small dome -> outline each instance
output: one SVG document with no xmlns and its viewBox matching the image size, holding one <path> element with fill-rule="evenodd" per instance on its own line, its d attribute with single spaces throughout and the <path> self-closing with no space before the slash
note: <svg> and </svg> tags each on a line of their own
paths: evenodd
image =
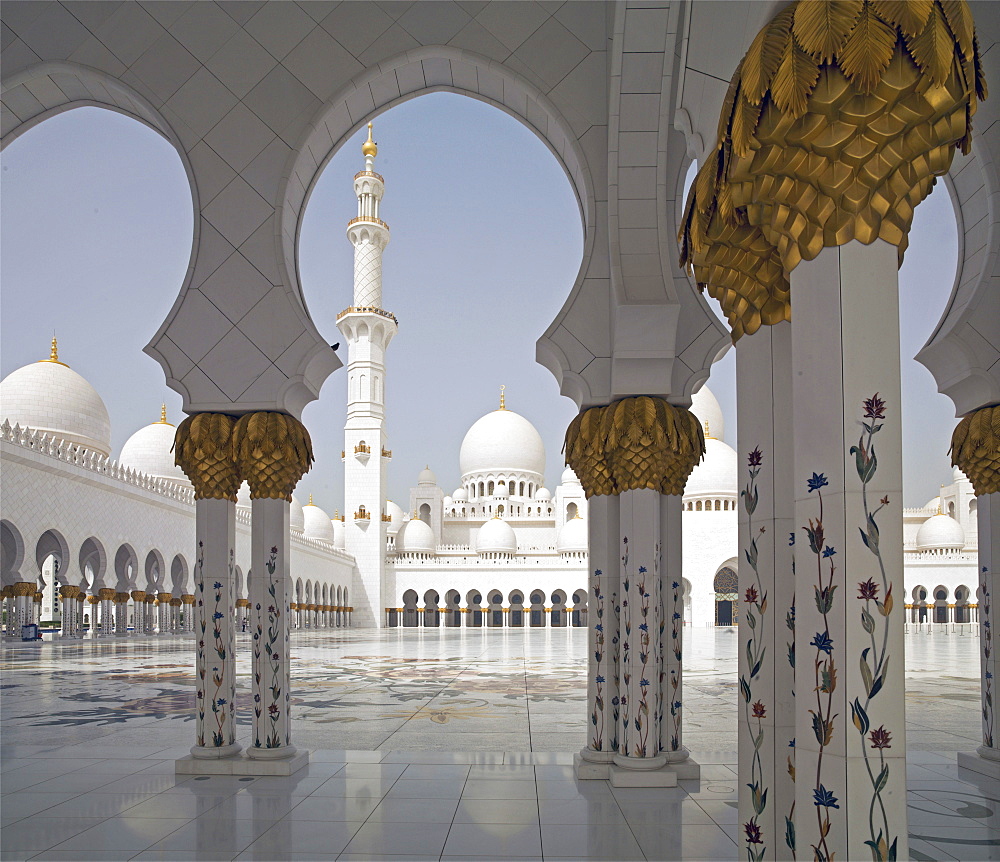
<svg viewBox="0 0 1000 862">
<path fill-rule="evenodd" d="M 719 403 L 714 395 L 707 386 L 703 386 L 700 390 L 693 395 L 692 400 L 691 412 L 699 419 L 706 436 L 720 440 L 724 438 L 725 427 L 723 414 Z"/>
<path fill-rule="evenodd" d="M 388 526 L 387 533 L 394 534 L 399 531 L 404 521 L 404 513 L 401 507 L 390 500 L 386 500 L 386 514 L 390 516 L 391 520 Z"/>
<path fill-rule="evenodd" d="M 244 481 L 238 490 L 237 497 L 237 508 L 243 508 L 250 509 L 252 505 L 249 488 L 248 484 Z"/>
<path fill-rule="evenodd" d="M 454 499 L 449 495 L 445 495 L 442 502 L 445 507 L 452 505 Z"/>
<path fill-rule="evenodd" d="M 453 502 L 468 502 L 468 494 L 464 488 L 459 488 L 455 490 L 451 496 Z"/>
<path fill-rule="evenodd" d="M 310 503 L 303 507 L 304 527 L 304 535 L 309 538 L 330 542 L 334 541 L 334 531 L 332 522 L 328 514 L 319 507 L 313 504 L 310 496 Z"/>
<path fill-rule="evenodd" d="M 501 408 L 482 417 L 473 424 L 463 439 L 460 452 L 460 468 L 464 476 L 474 473 L 497 473 L 524 472 L 544 474 L 545 462 L 544 444 L 538 432 L 529 421 L 515 412 Z"/>
<path fill-rule="evenodd" d="M 493 497 L 501 499 L 508 499 L 510 495 L 506 483 L 498 483 L 495 487 Z"/>
<path fill-rule="evenodd" d="M 303 532 L 305 527 L 305 519 L 303 507 L 300 501 L 293 494 L 290 506 L 289 520 L 290 522 L 290 529 L 294 532 Z"/>
<path fill-rule="evenodd" d="M 571 484 L 581 485 L 580 480 L 572 468 L 567 466 L 563 472 L 559 483 L 564 485 Z"/>
<path fill-rule="evenodd" d="M 542 487 L 537 489 L 534 495 L 534 501 L 544 502 L 551 501 L 552 497 L 551 493 L 546 487 Z"/>
<path fill-rule="evenodd" d="M 338 520 L 332 520 L 331 523 L 333 534 L 333 544 L 335 548 L 344 549 L 346 544 L 346 533 L 344 521 Z"/>
<path fill-rule="evenodd" d="M 403 523 L 397 534 L 395 545 L 396 553 L 421 553 L 434 554 L 436 550 L 433 531 L 430 526 L 420 519 L 412 519 Z"/>
<path fill-rule="evenodd" d="M 955 466 L 953 469 L 952 478 L 954 483 L 963 482 L 970 482 L 965 474 L 959 467 Z"/>
<path fill-rule="evenodd" d="M 418 476 L 418 485 L 424 487 L 433 487 L 437 485 L 436 475 L 430 470 L 429 466 L 426 466 L 420 473 Z"/>
<path fill-rule="evenodd" d="M 109 415 L 103 400 L 89 382 L 58 360 L 53 344 L 52 358 L 30 364 L 14 371 L 0 382 L 0 419 L 7 419 L 12 426 L 20 425 L 109 456 L 111 451 L 111 427 Z"/>
<path fill-rule="evenodd" d="M 937 514 L 926 520 L 919 528 L 916 537 L 916 547 L 921 550 L 961 550 L 965 545 L 965 535 L 962 526 L 953 518 L 944 514 Z"/>
<path fill-rule="evenodd" d="M 568 521 L 561 529 L 557 538 L 556 548 L 560 553 L 579 552 L 587 552 L 589 548 L 589 542 L 587 521 L 578 516 Z"/>
<path fill-rule="evenodd" d="M 708 496 L 717 495 L 731 497 L 737 494 L 738 458 L 736 451 L 719 439 L 706 438 L 706 456 L 693 470 L 687 482 L 683 496 Z"/>
<path fill-rule="evenodd" d="M 174 442 L 175 426 L 162 420 L 139 429 L 124 444 L 118 459 L 121 464 L 156 478 L 163 478 L 189 486 L 191 484 L 181 468 L 174 463 L 174 457 L 171 451 Z"/>
<path fill-rule="evenodd" d="M 485 523 L 479 531 L 476 541 L 476 550 L 478 554 L 495 553 L 504 553 L 515 554 L 517 550 L 517 542 L 515 532 L 507 522 L 499 518 L 493 518 Z"/>
</svg>

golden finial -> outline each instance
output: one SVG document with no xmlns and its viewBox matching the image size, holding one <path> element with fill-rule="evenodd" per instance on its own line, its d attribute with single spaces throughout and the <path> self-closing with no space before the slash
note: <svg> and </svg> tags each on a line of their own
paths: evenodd
<svg viewBox="0 0 1000 862">
<path fill-rule="evenodd" d="M 161 412 L 160 417 L 159 424 L 170 424 L 167 420 L 167 413 L 165 403 L 161 403 Z"/>
<path fill-rule="evenodd" d="M 373 129 L 373 125 L 370 121 L 368 124 L 368 139 L 362 146 L 362 152 L 364 156 L 368 156 L 375 157 L 377 154 L 377 146 L 372 137 Z"/>
<path fill-rule="evenodd" d="M 505 410 L 505 394 L 504 396 L 505 385 L 500 385 L 500 403 L 499 410 Z"/>
<path fill-rule="evenodd" d="M 310 506 L 314 505 L 313 500 L 313 496 L 311 492 L 309 495 L 308 505 Z"/>
<path fill-rule="evenodd" d="M 57 337 L 54 334 L 51 341 L 50 355 L 48 359 L 43 361 L 50 362 L 68 367 L 65 363 L 60 361 L 58 355 Z"/>
<path fill-rule="evenodd" d="M 705 438 L 710 439 L 715 439 L 711 437 L 709 423 L 706 419 L 704 422 L 704 434 Z"/>
</svg>

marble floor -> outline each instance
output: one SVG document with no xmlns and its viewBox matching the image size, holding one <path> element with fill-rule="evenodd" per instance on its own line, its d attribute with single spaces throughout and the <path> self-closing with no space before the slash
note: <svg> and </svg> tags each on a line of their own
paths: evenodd
<svg viewBox="0 0 1000 862">
<path fill-rule="evenodd" d="M 313 752 L 310 765 L 291 778 L 174 777 L 173 760 L 187 752 L 194 735 L 191 643 L 175 636 L 5 645 L 0 653 L 0 860 L 235 859 L 742 859 L 735 801 L 736 636 L 730 630 L 689 630 L 686 669 L 686 741 L 703 768 L 702 780 L 668 790 L 617 789 L 602 781 L 577 782 L 571 770 L 572 754 L 584 745 L 585 630 L 383 630 L 342 630 L 293 633 L 293 741 Z M 907 714 L 911 855 L 913 859 L 1000 859 L 1000 783 L 957 769 L 954 752 L 975 750 L 979 738 L 978 640 L 964 635 L 907 635 Z M 239 694 L 248 697 L 248 643 L 240 641 Z M 249 734 L 248 718 L 238 728 L 244 744 Z"/>
</svg>

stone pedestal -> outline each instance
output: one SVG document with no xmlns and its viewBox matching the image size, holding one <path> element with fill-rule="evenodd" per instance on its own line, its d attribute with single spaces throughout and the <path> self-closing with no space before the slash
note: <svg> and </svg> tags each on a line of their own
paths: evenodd
<svg viewBox="0 0 1000 862">
<path fill-rule="evenodd" d="M 801 263 L 790 275 L 794 307 L 792 338 L 795 440 L 794 463 L 796 597 L 796 838 L 798 858 L 839 859 L 908 858 L 905 756 L 901 448 L 897 267 L 897 248 L 878 239 L 868 247 L 856 241 L 822 251 L 815 260 Z"/>
<path fill-rule="evenodd" d="M 791 323 L 783 322 L 742 338 L 737 346 L 739 485 L 739 560 L 740 572 L 738 737 L 740 842 L 748 857 L 763 853 L 760 859 L 793 860 L 795 796 L 794 764 L 795 748 L 795 606 L 793 460 Z M 811 602 L 811 589 L 803 599 Z"/>
</svg>

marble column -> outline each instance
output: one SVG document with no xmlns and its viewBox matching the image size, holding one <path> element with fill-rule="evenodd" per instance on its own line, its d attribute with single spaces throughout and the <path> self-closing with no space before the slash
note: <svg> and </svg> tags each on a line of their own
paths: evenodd
<svg viewBox="0 0 1000 862">
<path fill-rule="evenodd" d="M 170 633 L 174 635 L 181 633 L 180 616 L 180 611 L 182 604 L 181 597 L 176 597 L 171 599 L 169 604 L 170 608 Z"/>
<path fill-rule="evenodd" d="M 290 566 L 289 502 L 285 499 L 265 499 L 252 499 L 251 563 L 255 576 L 251 584 L 250 608 L 253 645 L 253 667 L 252 672 L 254 711 L 252 745 L 246 753 L 253 759 L 276 759 L 293 757 L 297 751 L 291 743 L 290 705 L 289 616 L 289 598 L 292 593 Z"/>
<path fill-rule="evenodd" d="M 997 726 L 997 695 L 996 682 L 998 671 L 997 637 L 994 633 L 998 619 L 996 601 L 1000 591 L 1000 475 L 995 445 L 997 420 L 1000 416 L 1000 405 L 976 410 L 960 422 L 952 441 L 952 463 L 962 469 L 973 484 L 977 502 L 979 582 L 977 592 L 980 637 L 982 745 L 974 752 L 959 752 L 957 765 L 1000 780 L 1000 730 Z"/>
<path fill-rule="evenodd" d="M 794 820 L 795 806 L 794 758 L 795 722 L 795 624 L 794 521 L 791 324 L 783 322 L 742 337 L 736 347 L 738 410 L 738 450 L 740 454 L 739 553 L 742 610 L 739 615 L 739 725 L 739 840 L 747 857 L 765 860 L 794 860 L 795 840 Z"/>
<path fill-rule="evenodd" d="M 194 621 L 195 613 L 194 609 L 196 598 L 193 594 L 182 594 L 181 599 L 183 606 L 183 613 L 184 617 L 181 629 L 183 633 L 194 633 Z"/>
<path fill-rule="evenodd" d="M 576 764 L 578 777 L 608 778 L 608 768 L 619 748 L 620 692 L 619 590 L 620 586 L 618 552 L 619 533 L 619 497 L 601 495 L 590 498 L 588 513 L 591 618 L 588 630 L 588 702 L 587 745 L 580 753 Z"/>
<path fill-rule="evenodd" d="M 4 636 L 10 638 L 15 636 L 14 632 L 16 623 L 16 601 L 13 591 L 13 585 L 3 586 L 2 595 L 4 614 Z"/>
<path fill-rule="evenodd" d="M 173 597 L 169 592 L 162 591 L 157 594 L 158 608 L 158 616 L 159 634 L 166 635 L 171 633 L 170 616 L 170 603 Z"/>
<path fill-rule="evenodd" d="M 65 585 L 60 587 L 61 607 L 61 637 L 68 639 L 78 637 L 76 622 L 76 612 L 77 606 L 76 597 L 80 591 L 79 587 L 72 585 Z"/>
<path fill-rule="evenodd" d="M 116 593 L 115 589 L 107 588 L 100 588 L 98 592 L 98 597 L 100 601 L 100 636 L 105 637 L 114 636 L 114 600 Z"/>
<path fill-rule="evenodd" d="M 32 597 L 33 606 L 32 613 L 33 621 L 40 624 L 42 619 L 42 592 L 38 589 Z"/>
<path fill-rule="evenodd" d="M 143 612 L 144 620 L 144 631 L 151 635 L 156 633 L 156 597 L 148 591 L 144 600 Z"/>
<path fill-rule="evenodd" d="M 196 518 L 195 613 L 197 700 L 196 745 L 190 750 L 194 758 L 215 759 L 233 756 L 241 750 L 235 738 L 236 655 L 233 610 L 236 583 L 235 564 L 235 501 L 227 499 L 197 499 Z"/>
<path fill-rule="evenodd" d="M 120 591 L 115 594 L 115 632 L 116 636 L 123 637 L 128 635 L 128 604 L 130 596 L 128 592 Z"/>
<path fill-rule="evenodd" d="M 141 590 L 132 590 L 131 597 L 133 601 L 133 631 L 134 635 L 141 635 L 145 633 L 144 622 L 144 613 L 146 592 Z"/>
<path fill-rule="evenodd" d="M 700 778 L 700 767 L 690 759 L 690 752 L 683 744 L 683 658 L 684 606 L 682 540 L 683 496 L 678 494 L 665 495 L 660 494 L 660 541 L 659 572 L 663 635 L 661 681 L 661 706 L 660 749 L 678 778 Z"/>
<path fill-rule="evenodd" d="M 94 639 L 99 636 L 100 630 L 98 615 L 98 610 L 100 599 L 97 595 L 86 596 L 86 603 L 90 606 L 89 617 L 90 619 L 89 632 Z"/>
<path fill-rule="evenodd" d="M 880 239 L 867 246 L 857 241 L 824 250 L 792 271 L 792 385 L 795 439 L 794 470 L 797 604 L 796 636 L 796 840 L 799 859 L 811 855 L 818 859 L 908 859 L 904 699 L 901 423 L 897 271 L 898 249 Z"/>
</svg>

